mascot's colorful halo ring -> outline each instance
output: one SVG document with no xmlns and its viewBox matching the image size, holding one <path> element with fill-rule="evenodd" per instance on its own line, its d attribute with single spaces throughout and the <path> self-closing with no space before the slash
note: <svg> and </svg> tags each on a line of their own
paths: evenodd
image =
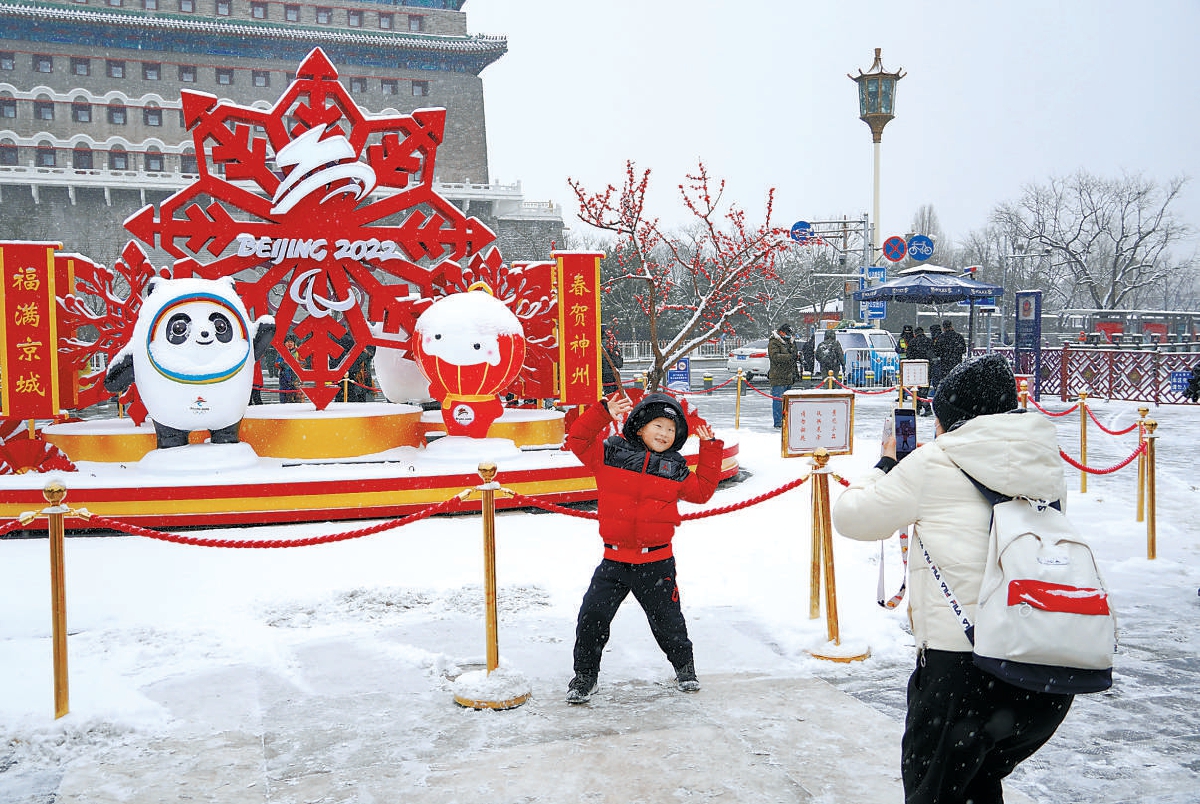
<svg viewBox="0 0 1200 804">
<path fill-rule="evenodd" d="M 180 297 L 162 309 L 154 318 L 147 330 L 146 345 L 147 356 L 150 364 L 160 375 L 174 382 L 189 384 L 210 384 L 224 381 L 237 374 L 250 358 L 249 327 L 242 313 L 219 296 L 206 293 L 199 293 Z M 237 323 L 240 328 L 240 340 L 246 344 L 240 359 L 218 371 L 203 373 L 188 372 L 164 367 L 155 354 L 154 342 L 169 339 L 170 333 L 162 330 L 172 325 L 176 315 L 185 313 L 186 308 L 200 304 L 210 304 L 229 312 L 229 320 Z"/>
</svg>

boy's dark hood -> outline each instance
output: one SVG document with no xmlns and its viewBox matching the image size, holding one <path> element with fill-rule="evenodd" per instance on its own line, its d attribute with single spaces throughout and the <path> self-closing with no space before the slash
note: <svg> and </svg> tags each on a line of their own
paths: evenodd
<svg viewBox="0 0 1200 804">
<path fill-rule="evenodd" d="M 689 434 L 687 421 L 682 406 L 671 396 L 661 393 L 651 393 L 643 397 L 630 411 L 622 429 L 622 436 L 632 444 L 644 447 L 644 443 L 638 435 L 638 431 L 655 418 L 663 417 L 672 420 L 676 426 L 676 436 L 670 450 L 678 451 L 687 439 Z"/>
</svg>

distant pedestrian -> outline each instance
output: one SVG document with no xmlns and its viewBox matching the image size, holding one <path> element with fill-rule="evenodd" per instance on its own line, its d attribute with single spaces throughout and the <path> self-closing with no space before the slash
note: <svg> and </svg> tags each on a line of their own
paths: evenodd
<svg viewBox="0 0 1200 804">
<path fill-rule="evenodd" d="M 967 348 L 964 338 L 954 329 L 952 321 L 948 319 L 942 321 L 942 333 L 936 340 L 933 347 L 933 353 L 939 364 L 940 372 L 940 377 L 944 377 L 963 361 Z"/>
<path fill-rule="evenodd" d="M 601 346 L 604 352 L 601 356 L 601 370 L 603 395 L 608 396 L 621 389 L 617 379 L 617 372 L 614 372 L 614 367 L 618 370 L 623 367 L 623 360 L 619 343 L 613 331 L 607 330 Z"/>
<path fill-rule="evenodd" d="M 278 375 L 279 401 L 283 403 L 298 402 L 302 400 L 303 395 L 299 390 L 299 381 L 295 371 L 281 356 L 276 359 L 275 367 Z M 298 343 L 295 335 L 290 333 L 284 338 L 284 349 L 293 359 L 299 362 L 299 358 L 297 350 Z"/>
<path fill-rule="evenodd" d="M 789 323 L 783 321 L 771 335 L 768 341 L 768 350 L 769 365 L 768 378 L 772 400 L 773 426 L 777 429 L 782 428 L 783 414 L 783 394 L 792 387 L 798 377 L 798 351 L 793 336 L 793 330 Z"/>
<path fill-rule="evenodd" d="M 912 325 L 904 325 L 898 339 L 898 353 L 902 359 L 907 358 L 907 353 L 909 345 L 914 335 L 914 331 Z"/>
<path fill-rule="evenodd" d="M 907 349 L 907 360 L 923 360 L 928 362 L 930 371 L 933 369 L 932 342 L 922 327 L 917 326 Z M 920 415 L 926 416 L 932 413 L 931 403 L 920 400 L 929 399 L 930 385 L 919 387 L 916 391 L 918 398 L 918 411 Z"/>
<path fill-rule="evenodd" d="M 836 377 L 841 376 L 844 369 L 845 355 L 833 329 L 826 329 L 821 343 L 816 347 L 815 358 L 820 368 L 820 381 L 824 381 L 831 373 Z"/>
</svg>

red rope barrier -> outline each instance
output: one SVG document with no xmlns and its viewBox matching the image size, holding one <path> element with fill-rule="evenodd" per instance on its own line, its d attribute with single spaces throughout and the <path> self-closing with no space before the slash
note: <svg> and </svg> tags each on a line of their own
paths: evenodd
<svg viewBox="0 0 1200 804">
<path fill-rule="evenodd" d="M 741 502 L 682 515 L 680 520 L 685 521 L 705 518 L 744 509 L 780 495 L 801 485 L 808 480 L 811 475 L 807 475 L 782 486 Z M 589 511 L 580 511 L 533 497 L 514 493 L 511 499 L 522 506 L 539 508 L 548 511 L 586 519 L 598 520 L 598 513 Z"/>
<path fill-rule="evenodd" d="M 752 384 L 749 380 L 745 380 L 746 385 L 757 393 L 764 397 L 773 400 L 777 400 L 782 398 L 779 397 L 775 397 L 768 393 L 762 391 Z"/>
<path fill-rule="evenodd" d="M 349 540 L 375 534 L 419 521 L 440 513 L 444 513 L 460 508 L 461 501 L 455 496 L 440 503 L 433 505 L 400 519 L 380 523 L 353 531 L 296 539 L 250 540 L 199 538 L 149 529 L 94 514 L 89 519 L 90 523 L 129 534 L 173 543 L 193 546 L 227 548 L 274 548 L 310 546 Z"/>
<path fill-rule="evenodd" d="M 5 535 L 22 527 L 27 527 L 18 519 L 14 519 L 0 527 L 0 536 Z"/>
<path fill-rule="evenodd" d="M 1069 409 L 1059 412 L 1053 412 L 1042 407 L 1036 400 L 1031 397 L 1028 397 L 1028 401 L 1038 410 L 1044 414 L 1053 417 L 1060 417 L 1068 415 L 1075 412 L 1080 407 L 1078 403 Z"/>
<path fill-rule="evenodd" d="M 1087 408 L 1087 414 L 1100 430 L 1112 436 L 1118 436 L 1127 434 L 1138 428 L 1141 422 L 1135 422 L 1126 429 L 1117 431 L 1109 429 L 1102 424 L 1095 415 L 1091 408 Z"/>
<path fill-rule="evenodd" d="M 1141 442 L 1131 455 L 1119 463 L 1111 467 L 1103 469 L 1097 469 L 1085 466 L 1072 458 L 1064 451 L 1060 448 L 1060 456 L 1069 464 L 1077 469 L 1090 474 L 1100 475 L 1113 473 L 1125 467 L 1146 450 L 1146 442 Z"/>
<path fill-rule="evenodd" d="M 831 477 L 844 487 L 849 487 L 852 483 L 848 480 L 835 473 L 831 473 Z"/>
<path fill-rule="evenodd" d="M 847 390 L 850 390 L 854 393 L 868 395 L 878 395 L 896 392 L 898 386 L 892 386 L 886 389 L 874 390 L 867 390 L 855 388 L 843 384 L 834 377 L 834 383 Z"/>
<path fill-rule="evenodd" d="M 674 393 L 682 396 L 693 395 L 706 395 L 712 391 L 714 391 L 724 387 L 738 379 L 734 376 L 722 383 L 711 388 L 698 391 L 675 391 Z"/>
</svg>

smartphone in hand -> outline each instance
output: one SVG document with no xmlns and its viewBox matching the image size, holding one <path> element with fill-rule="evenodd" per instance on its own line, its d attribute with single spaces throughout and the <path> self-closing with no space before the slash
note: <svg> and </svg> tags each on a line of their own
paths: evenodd
<svg viewBox="0 0 1200 804">
<path fill-rule="evenodd" d="M 893 422 L 896 446 L 896 458 L 898 462 L 917 448 L 917 434 L 916 411 L 908 408 L 896 408 L 893 413 Z"/>
</svg>

